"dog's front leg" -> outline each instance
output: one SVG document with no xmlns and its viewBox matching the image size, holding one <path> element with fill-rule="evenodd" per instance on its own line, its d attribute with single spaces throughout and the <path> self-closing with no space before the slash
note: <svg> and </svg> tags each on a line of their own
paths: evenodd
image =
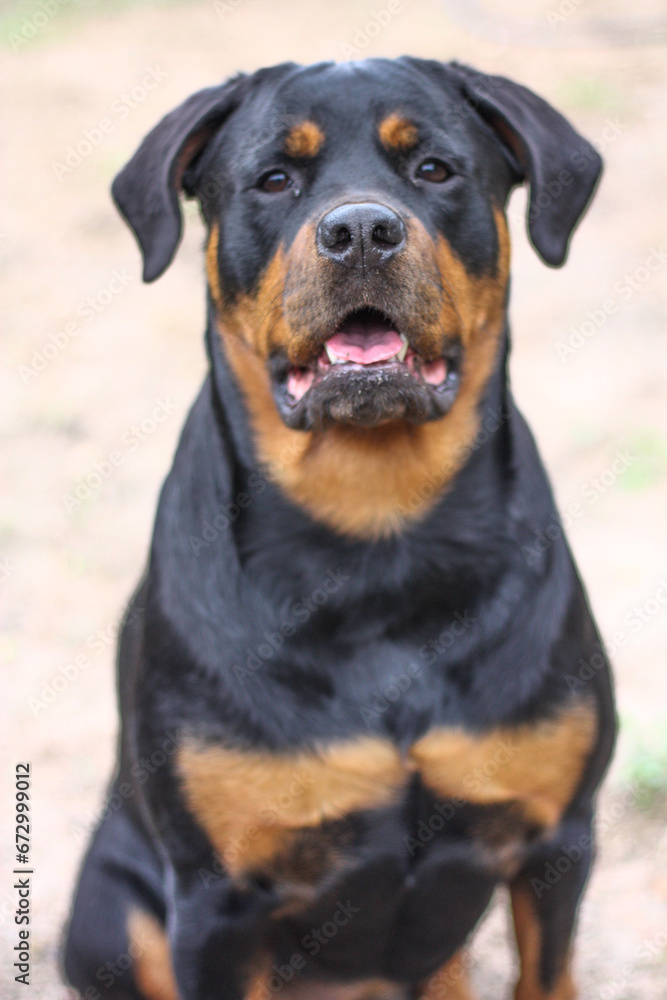
<svg viewBox="0 0 667 1000">
<path fill-rule="evenodd" d="M 270 914 L 276 903 L 273 892 L 254 885 L 238 889 L 227 876 L 218 876 L 214 880 L 202 879 L 202 870 L 189 869 L 174 873 L 168 924 L 174 974 L 178 989 L 178 1000 L 244 1000 L 263 958 L 263 943 Z"/>
<path fill-rule="evenodd" d="M 520 978 L 516 988 L 515 1000 L 575 1000 L 578 994 L 572 974 L 572 953 L 577 910 L 589 873 L 594 853 L 590 811 L 585 809 L 567 818 L 551 840 L 536 847 L 530 859 L 510 885 L 513 916 L 521 967 Z"/>
<path fill-rule="evenodd" d="M 266 943 L 273 913 L 285 902 L 268 879 L 263 880 L 254 868 L 233 866 L 233 841 L 225 861 L 224 843 L 216 848 L 213 836 L 205 829 L 207 813 L 188 802 L 183 792 L 183 774 L 180 764 L 181 737 L 173 736 L 176 751 L 167 755 L 162 765 L 154 768 L 144 786 L 145 803 L 162 865 L 162 883 L 170 964 L 174 981 L 173 1000 L 244 1000 L 266 959 Z M 226 829 L 227 822 L 237 818 L 234 808 L 239 802 L 226 802 L 220 794 L 220 776 L 216 760 L 210 789 L 207 785 L 207 803 L 215 813 L 221 807 L 220 829 Z M 147 734 L 139 743 L 140 759 L 145 763 L 157 760 L 156 750 L 162 743 L 146 727 Z M 176 733 L 178 725 L 170 719 L 158 727 L 153 721 L 154 731 Z M 246 826 L 240 825 L 239 845 Z"/>
</svg>

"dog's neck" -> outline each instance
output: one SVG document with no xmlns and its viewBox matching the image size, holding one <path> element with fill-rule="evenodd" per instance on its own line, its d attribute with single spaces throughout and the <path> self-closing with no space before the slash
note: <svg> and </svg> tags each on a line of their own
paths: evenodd
<svg viewBox="0 0 667 1000">
<path fill-rule="evenodd" d="M 206 341 L 211 367 L 213 388 L 220 419 L 231 442 L 237 462 L 247 472 L 258 471 L 276 484 L 280 492 L 317 521 L 321 521 L 344 536 L 371 540 L 399 533 L 407 524 L 420 520 L 437 505 L 445 494 L 454 492 L 457 479 L 468 466 L 474 466 L 483 478 L 482 467 L 507 445 L 504 432 L 510 410 L 506 365 L 509 348 L 509 332 L 505 316 L 502 336 L 480 353 L 479 378 L 459 407 L 442 419 L 413 428 L 381 427 L 369 432 L 343 426 L 321 433 L 313 443 L 312 435 L 285 427 L 269 396 L 259 360 L 256 368 L 257 390 L 251 397 L 240 388 L 226 354 L 213 304 L 209 303 Z M 262 437 L 268 434 L 279 463 L 268 461 L 262 454 Z"/>
</svg>

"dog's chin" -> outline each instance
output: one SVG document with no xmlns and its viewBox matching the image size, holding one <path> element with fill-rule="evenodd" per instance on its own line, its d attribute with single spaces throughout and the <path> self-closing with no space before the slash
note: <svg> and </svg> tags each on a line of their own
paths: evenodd
<svg viewBox="0 0 667 1000">
<path fill-rule="evenodd" d="M 287 380 L 278 376 L 273 378 L 274 396 L 281 418 L 291 428 L 303 430 L 324 429 L 336 424 L 355 426 L 361 428 L 371 428 L 394 422 L 403 422 L 414 425 L 441 418 L 450 410 L 456 396 L 459 378 L 451 376 L 444 385 L 432 387 L 421 383 L 401 365 L 380 364 L 371 369 L 348 365 L 324 375 L 297 400 L 288 391 L 286 385 Z"/>
<path fill-rule="evenodd" d="M 416 425 L 442 418 L 451 408 L 458 392 L 461 355 L 460 343 L 453 341 L 444 347 L 441 355 L 432 360 L 424 358 L 405 334 L 399 333 L 392 322 L 373 310 L 360 310 L 348 316 L 333 334 L 316 345 L 310 363 L 299 366 L 292 364 L 284 351 L 274 352 L 269 365 L 274 398 L 281 417 L 289 428 L 304 430 L 325 429 L 337 424 L 363 428 L 372 428 L 395 422 Z"/>
</svg>

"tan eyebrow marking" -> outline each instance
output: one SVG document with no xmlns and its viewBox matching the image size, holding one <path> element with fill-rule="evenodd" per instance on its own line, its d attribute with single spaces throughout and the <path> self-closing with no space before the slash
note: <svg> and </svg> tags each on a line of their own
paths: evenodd
<svg viewBox="0 0 667 1000">
<path fill-rule="evenodd" d="M 413 122 L 398 113 L 394 112 L 386 117 L 380 124 L 378 131 L 381 142 L 387 149 L 406 150 L 415 146 L 418 140 L 418 131 Z"/>
<path fill-rule="evenodd" d="M 293 157 L 314 157 L 320 151 L 325 139 L 325 135 L 319 126 L 311 120 L 305 120 L 293 126 L 286 138 L 284 146 L 286 154 Z"/>
</svg>

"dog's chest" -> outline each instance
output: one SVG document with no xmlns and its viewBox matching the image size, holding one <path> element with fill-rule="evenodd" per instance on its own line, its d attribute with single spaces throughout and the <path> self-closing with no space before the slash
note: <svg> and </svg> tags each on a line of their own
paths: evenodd
<svg viewBox="0 0 667 1000">
<path fill-rule="evenodd" d="M 185 800 L 231 874 L 236 877 L 260 873 L 274 880 L 301 884 L 313 891 L 338 868 L 342 872 L 360 865 L 361 859 L 389 852 L 406 871 L 416 866 L 438 845 L 464 838 L 480 865 L 502 873 L 526 839 L 554 827 L 573 796 L 596 736 L 596 717 L 587 703 L 578 703 L 558 716 L 538 723 L 474 733 L 460 728 L 433 728 L 403 752 L 387 738 L 365 735 L 312 748 L 279 753 L 206 745 L 190 739 L 179 748 L 178 765 Z"/>
</svg>

